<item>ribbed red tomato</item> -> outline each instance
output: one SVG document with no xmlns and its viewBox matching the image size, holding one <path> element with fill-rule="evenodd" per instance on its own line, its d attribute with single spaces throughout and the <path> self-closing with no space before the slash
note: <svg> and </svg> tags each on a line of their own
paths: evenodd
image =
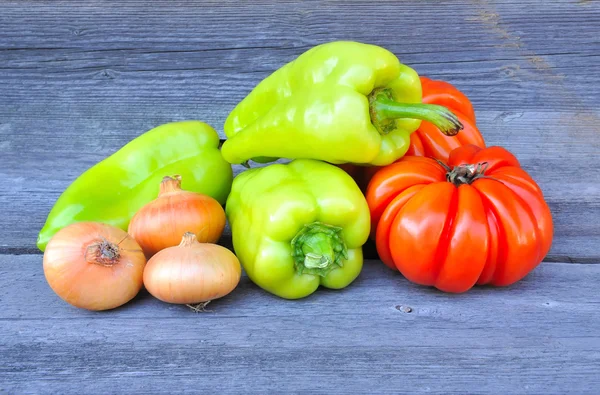
<svg viewBox="0 0 600 395">
<path fill-rule="evenodd" d="M 449 292 L 465 292 L 478 283 L 505 286 L 521 280 L 543 260 L 550 248 L 553 235 L 552 217 L 539 186 L 521 167 L 514 155 L 500 147 L 481 148 L 468 144 L 451 152 L 447 166 L 429 158 L 408 156 L 377 171 L 367 188 L 366 196 L 371 212 L 372 226 L 375 231 L 377 249 L 381 259 L 389 266 L 400 271 L 408 280 Z"/>
</svg>

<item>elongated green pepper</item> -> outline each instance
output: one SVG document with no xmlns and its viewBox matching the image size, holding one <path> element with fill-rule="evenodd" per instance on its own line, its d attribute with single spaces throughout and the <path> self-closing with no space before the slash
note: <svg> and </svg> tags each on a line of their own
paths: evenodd
<svg viewBox="0 0 600 395">
<path fill-rule="evenodd" d="M 283 298 L 296 299 L 311 295 L 320 285 L 334 289 L 344 288 L 354 281 L 361 271 L 363 262 L 362 247 L 368 237 L 370 229 L 370 214 L 365 198 L 352 178 L 340 168 L 321 161 L 300 159 L 287 164 L 274 164 L 261 168 L 256 168 L 243 172 L 234 179 L 231 193 L 226 204 L 226 211 L 231 226 L 234 249 L 250 279 L 264 289 Z"/>
<path fill-rule="evenodd" d="M 50 212 L 45 224 L 38 236 L 37 245 L 43 252 L 49 240 L 60 229 L 74 222 L 87 221 L 97 221 L 116 226 L 126 230 L 132 216 L 145 204 L 156 198 L 160 182 L 164 176 L 175 174 L 181 175 L 183 180 L 182 188 L 211 196 L 223 204 L 226 200 L 231 187 L 233 176 L 231 165 L 222 158 L 219 148 L 220 140 L 215 130 L 205 123 L 198 121 L 184 121 L 164 124 L 153 129 L 132 140 L 118 151 L 89 169 L 76 179 L 61 195 Z"/>
<path fill-rule="evenodd" d="M 387 50 L 378 46 L 354 42 L 339 41 L 316 46 L 276 71 L 257 85 L 229 114 L 224 127 L 228 139 L 222 149 L 224 158 L 232 163 L 242 163 L 250 159 L 261 162 L 270 161 L 278 157 L 289 158 L 314 158 L 337 164 L 344 163 L 370 164 L 379 166 L 390 164 L 405 154 L 409 146 L 410 134 L 419 128 L 422 119 L 433 123 L 445 134 L 454 135 L 463 127 L 456 117 L 445 107 L 421 103 L 422 93 L 419 76 L 412 68 L 400 63 L 397 57 Z"/>
</svg>

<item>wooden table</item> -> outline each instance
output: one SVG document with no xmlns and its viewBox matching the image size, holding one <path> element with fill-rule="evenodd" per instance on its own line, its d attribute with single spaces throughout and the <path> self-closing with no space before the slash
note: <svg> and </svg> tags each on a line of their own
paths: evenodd
<svg viewBox="0 0 600 395">
<path fill-rule="evenodd" d="M 526 0 L 434 1 L 200 1 L 77 2 L 4 0 L 0 10 L 0 214 L 0 393 L 299 393 L 303 392 L 334 393 L 600 393 L 600 382 L 600 168 L 598 164 L 600 148 L 600 3 L 592 1 L 547 2 Z M 264 77 L 313 45 L 343 38 L 386 46 L 421 74 L 450 81 L 466 93 L 475 105 L 478 123 L 489 145 L 501 144 L 513 151 L 544 190 L 555 219 L 555 240 L 546 261 L 522 282 L 506 289 L 478 288 L 462 295 L 450 295 L 410 284 L 375 260 L 368 261 L 358 281 L 338 292 L 323 290 L 301 301 L 284 301 L 260 290 L 245 278 L 235 293 L 208 306 L 212 311 L 197 315 L 185 307 L 163 304 L 143 292 L 132 303 L 111 312 L 93 313 L 72 308 L 52 293 L 43 275 L 35 238 L 56 198 L 79 174 L 149 128 L 174 120 L 201 119 L 220 131 L 228 111 Z"/>
</svg>

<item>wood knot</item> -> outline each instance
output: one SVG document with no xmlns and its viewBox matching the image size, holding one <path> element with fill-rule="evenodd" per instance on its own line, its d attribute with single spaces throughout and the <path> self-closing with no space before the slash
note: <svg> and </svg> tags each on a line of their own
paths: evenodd
<svg viewBox="0 0 600 395">
<path fill-rule="evenodd" d="M 107 69 L 106 69 L 101 72 L 101 76 L 108 79 L 114 79 L 116 78 L 116 74 L 113 70 Z"/>
<path fill-rule="evenodd" d="M 404 313 L 410 313 L 414 310 L 411 307 L 402 305 L 398 305 L 394 307 L 397 308 L 395 309 Z"/>
</svg>

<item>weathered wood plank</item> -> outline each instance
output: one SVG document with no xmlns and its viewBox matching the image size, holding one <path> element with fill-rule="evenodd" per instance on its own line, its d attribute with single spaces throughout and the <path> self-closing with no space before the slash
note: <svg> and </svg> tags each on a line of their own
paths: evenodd
<svg viewBox="0 0 600 395">
<path fill-rule="evenodd" d="M 521 161 L 523 165 L 540 184 L 553 212 L 555 224 L 555 239 L 548 259 L 581 262 L 600 262 L 600 251 L 592 241 L 600 238 L 600 226 L 596 221 L 589 221 L 589 217 L 600 217 L 600 176 L 596 156 L 600 148 L 600 134 L 593 129 L 582 128 L 582 123 L 587 122 L 585 116 L 579 115 L 515 112 L 479 112 L 479 125 L 484 125 L 489 144 L 508 145 Z M 71 155 L 67 152 L 51 154 L 26 150 L 27 140 L 34 138 L 35 134 L 13 137 L 13 141 L 19 143 L 19 148 L 4 155 L 9 164 L 7 168 L 0 168 L 0 176 L 9 185 L 0 196 L 0 205 L 5 209 L 0 219 L 1 231 L 0 247 L 7 251 L 24 251 L 35 252 L 35 239 L 53 203 L 64 189 L 81 173 L 98 161 L 109 155 L 127 141 L 127 137 L 119 135 L 112 140 L 99 141 L 88 133 L 83 136 L 59 134 L 52 138 L 58 146 L 63 139 L 68 144 L 100 144 L 104 146 L 84 152 L 75 153 L 71 146 Z M 547 123 L 562 125 L 558 128 L 546 128 Z M 236 166 L 236 173 L 243 170 L 242 166 Z M 226 239 L 231 231 L 227 228 L 225 234 Z"/>
<path fill-rule="evenodd" d="M 450 80 L 468 94 L 476 106 L 479 125 L 490 144 L 502 144 L 515 152 L 545 191 L 556 219 L 556 237 L 549 259 L 598 261 L 600 253 L 593 242 L 600 236 L 600 225 L 587 219 L 600 215 L 600 171 L 595 157 L 600 148 L 600 116 L 597 105 L 600 98 L 600 44 L 596 38 L 600 7 L 597 2 L 567 2 L 462 0 L 450 3 L 408 1 L 367 3 L 356 1 L 305 2 L 296 1 L 268 2 L 152 2 L 133 1 L 122 4 L 81 2 L 75 8 L 70 1 L 10 1 L 0 4 L 0 176 L 7 185 L 0 194 L 0 250 L 5 251 L 34 251 L 35 237 L 56 197 L 78 174 L 147 129 L 172 120 L 199 118 L 211 124 L 220 132 L 228 111 L 262 78 L 309 47 L 329 40 L 352 39 L 386 46 L 422 74 Z"/>
<path fill-rule="evenodd" d="M 360 277 L 351 287 L 341 291 L 321 291 L 300 301 L 283 301 L 260 290 L 245 278 L 233 294 L 208 306 L 214 311 L 198 315 L 183 307 L 163 304 L 145 293 L 127 305 L 111 312 L 93 313 L 73 308 L 58 299 L 44 282 L 40 255 L 0 256 L 0 329 L 3 334 L 0 344 L 0 389 L 9 393 L 36 392 L 72 393 L 109 392 L 145 393 L 182 391 L 207 392 L 218 388 L 221 393 L 280 392 L 288 390 L 336 393 L 394 392 L 495 393 L 593 393 L 600 383 L 596 370 L 600 360 L 600 346 L 597 284 L 600 280 L 600 266 L 545 263 L 519 284 L 506 289 L 479 288 L 462 295 L 448 295 L 411 284 L 376 261 L 369 261 Z"/>
<path fill-rule="evenodd" d="M 555 217 L 556 235 L 550 260 L 600 262 L 600 223 L 600 167 L 595 160 L 600 149 L 600 72 L 597 33 L 600 3 L 587 1 L 549 2 L 526 0 L 461 0 L 453 2 L 337 1 L 320 2 L 146 1 L 111 2 L 9 1 L 0 3 L 0 177 L 5 181 L 0 199 L 0 392 L 15 393 L 175 392 L 276 393 L 293 391 L 341 393 L 441 392 L 446 393 L 595 393 L 599 385 L 600 345 L 597 285 L 600 280 L 600 265 L 543 264 L 518 285 L 505 289 L 478 288 L 464 295 L 448 295 L 413 285 L 376 262 L 368 262 L 358 281 L 344 291 L 322 291 L 302 301 L 284 301 L 263 292 L 244 277 L 235 293 L 208 306 L 214 311 L 197 316 L 184 307 L 163 304 L 144 292 L 128 305 L 110 312 L 92 313 L 69 307 L 51 292 L 42 274 L 40 255 L 1 255 L 9 251 L 34 251 L 35 236 L 54 200 L 77 175 L 150 127 L 174 120 L 200 118 L 221 131 L 226 114 L 260 79 L 314 44 L 337 39 L 350 39 L 384 45 L 422 74 L 451 80 L 474 100 L 480 127 L 490 144 L 503 144 L 513 151 L 543 188 Z"/>
<path fill-rule="evenodd" d="M 13 7 L 3 6 L 3 21 L 0 32 L 6 39 L 3 48 L 3 71 L 6 81 L 28 89 L 7 90 L 8 98 L 25 99 L 37 91 L 54 91 L 55 95 L 44 95 L 36 100 L 39 110 L 76 118 L 78 114 L 63 110 L 65 105 L 95 117 L 134 119 L 140 114 L 146 120 L 148 114 L 175 116 L 184 109 L 194 111 L 217 103 L 231 107 L 262 77 L 311 46 L 325 41 L 348 38 L 384 45 L 423 73 L 452 79 L 467 91 L 481 110 L 547 109 L 549 105 L 580 110 L 580 102 L 565 99 L 565 95 L 585 95 L 582 99 L 592 110 L 598 93 L 598 43 L 594 35 L 600 8 L 596 5 L 583 7 L 573 3 L 546 5 L 542 2 L 460 1 L 444 6 L 413 1 L 398 3 L 327 2 L 316 7 L 308 2 L 270 4 L 226 2 L 201 7 L 175 3 L 168 7 L 73 7 L 55 2 L 33 8 L 22 2 Z M 129 106 L 111 109 L 115 98 L 126 101 Z M 206 120 L 221 125 L 223 116 Z M 229 29 L 230 20 L 235 20 L 236 29 Z M 55 100 L 56 96 L 78 100 Z M 364 18 L 373 13 L 378 18 Z M 500 94 L 490 96 L 490 90 Z"/>
</svg>

